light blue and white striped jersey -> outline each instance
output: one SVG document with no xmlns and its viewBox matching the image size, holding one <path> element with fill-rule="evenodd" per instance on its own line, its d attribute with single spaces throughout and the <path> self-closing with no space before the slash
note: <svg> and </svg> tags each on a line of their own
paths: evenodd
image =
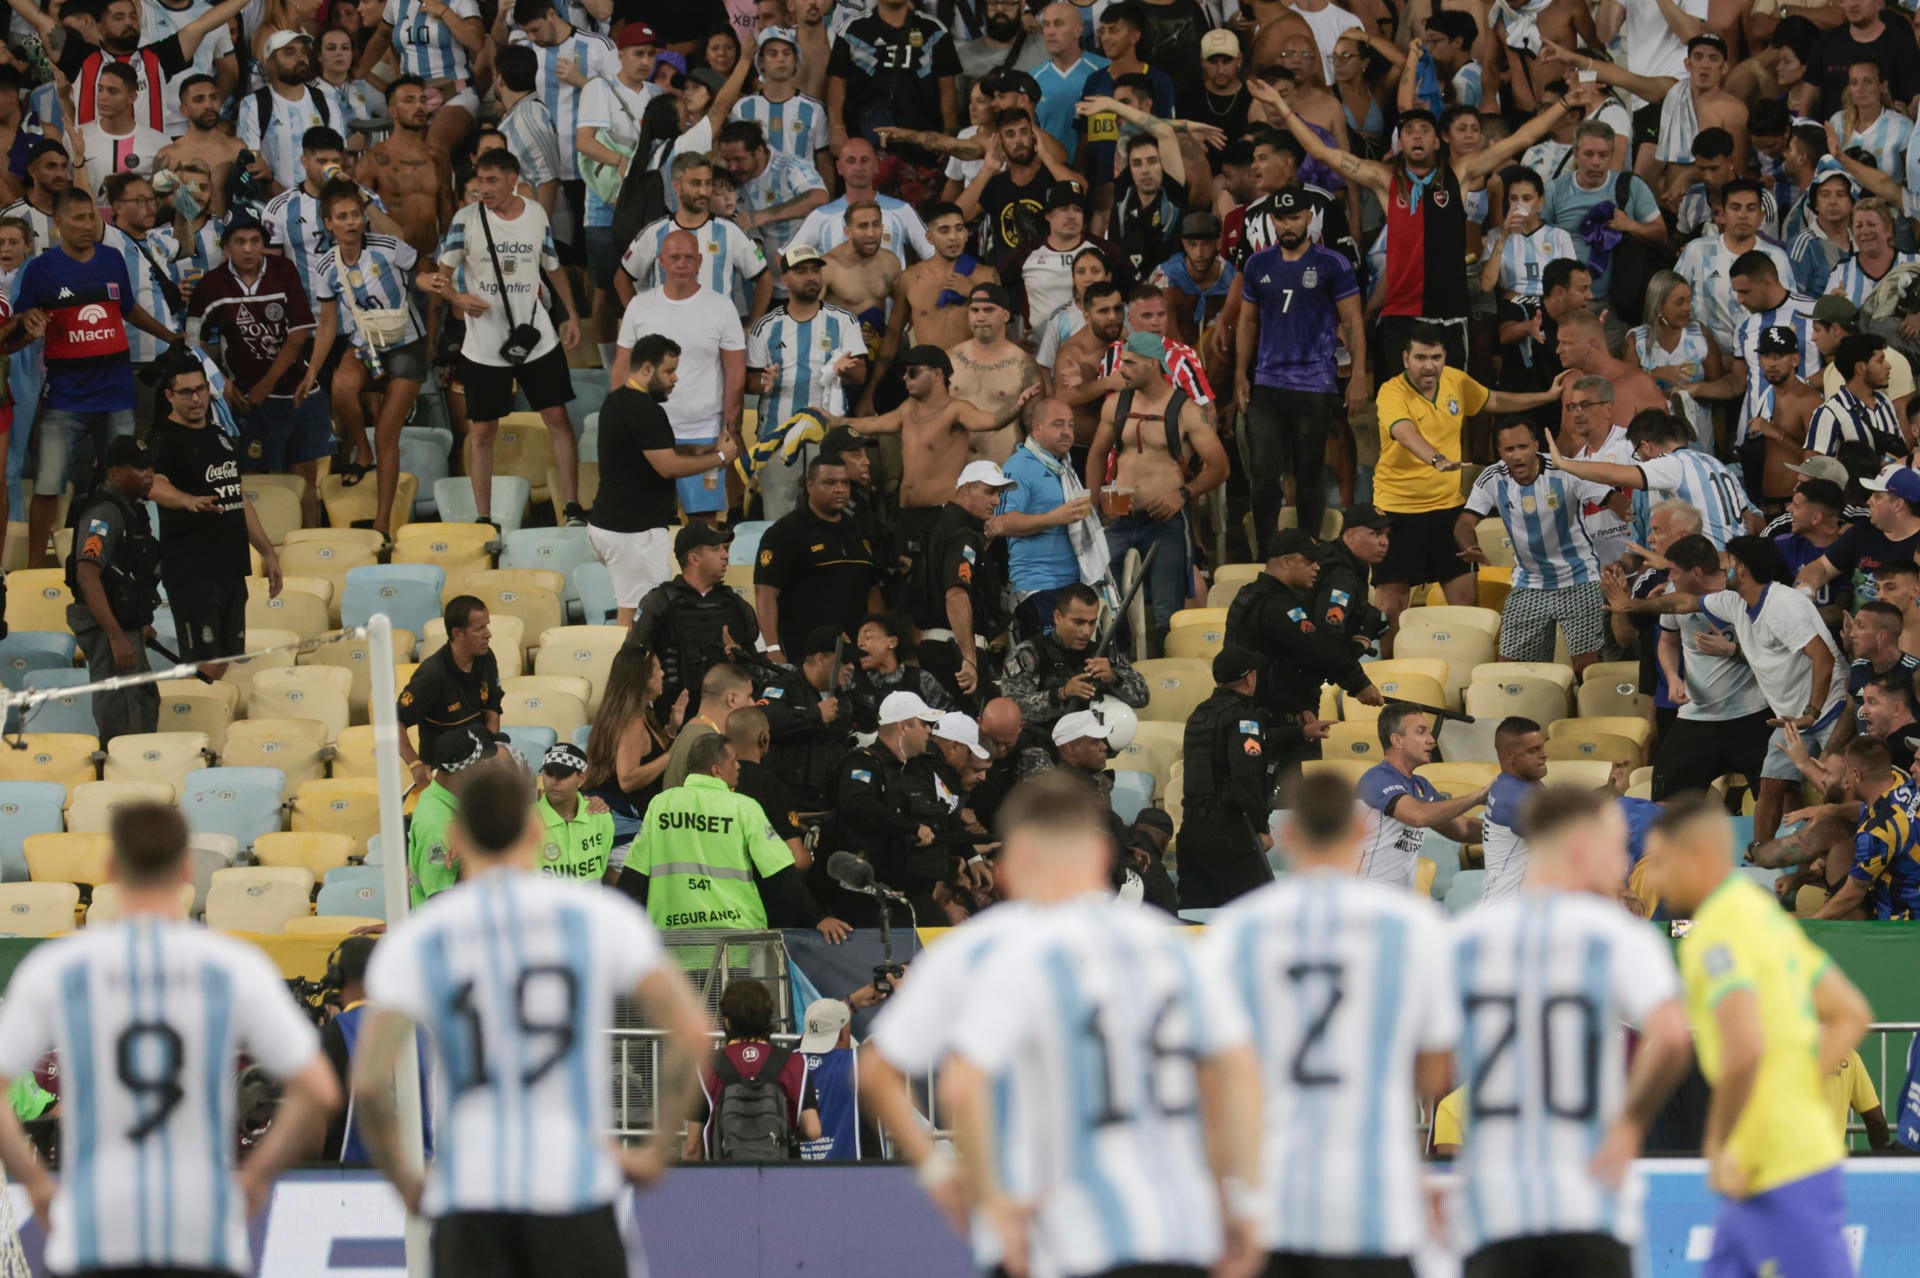
<svg viewBox="0 0 1920 1278">
<path fill-rule="evenodd" d="M 164 252 L 170 263 L 170 275 L 176 285 L 188 293 L 207 272 L 224 262 L 224 252 L 220 240 L 226 219 L 210 216 L 195 235 L 185 254 L 181 254 L 172 223 L 156 226 L 148 235 L 149 241 L 156 246 L 156 252 Z"/>
<path fill-rule="evenodd" d="M 0 1073 L 13 1078 L 29 1073 L 45 1051 L 57 1051 L 61 1066 L 61 1167 L 44 1261 L 61 1274 L 121 1268 L 250 1272 L 246 1203 L 234 1177 L 235 1061 L 242 1052 L 277 1079 L 297 1075 L 319 1056 L 318 1037 L 274 968 L 258 948 L 184 922 L 139 917 L 99 925 L 34 949 L 18 967 L 0 1012 Z"/>
<path fill-rule="evenodd" d="M 1631 1244 L 1638 1239 L 1640 1184 L 1632 1179 L 1616 1194 L 1590 1176 L 1588 1165 L 1624 1104 L 1628 1061 L 1622 1021 L 1639 1027 L 1654 1010 L 1678 997 L 1678 978 L 1664 938 L 1609 899 L 1580 892 L 1524 890 L 1516 896 L 1470 912 L 1454 925 L 1454 975 L 1463 1020 L 1456 1074 L 1465 1081 L 1465 1124 L 1470 1136 L 1455 1165 L 1463 1183 L 1451 1237 L 1464 1255 L 1503 1239 L 1558 1234 L 1605 1232 Z"/>
<path fill-rule="evenodd" d="M 575 175 L 573 167 L 562 163 L 562 148 L 552 115 L 537 95 L 530 95 L 517 102 L 499 121 L 499 127 L 510 151 L 521 164 L 521 178 L 537 191 L 548 181 L 571 181 Z M 565 153 L 572 154 L 574 135 L 570 130 L 566 136 Z"/>
<path fill-rule="evenodd" d="M 609 1037 L 613 999 L 629 994 L 665 963 L 664 949 L 643 910 L 622 894 L 564 879 L 500 868 L 438 894 L 382 940 L 367 971 L 368 997 L 376 1007 L 401 1013 L 427 1029 L 435 1052 L 434 1150 L 425 1192 L 425 1212 L 492 1211 L 549 1215 L 582 1213 L 612 1203 L 625 1183 L 605 1140 L 612 1123 Z"/>
<path fill-rule="evenodd" d="M 328 249 L 316 266 L 312 299 L 316 313 L 327 302 L 337 305 L 340 332 L 358 349 L 365 349 L 368 340 L 354 319 L 353 310 L 406 309 L 408 319 L 404 335 L 378 349 L 392 349 L 425 336 L 419 313 L 410 301 L 410 288 L 418 254 L 408 243 L 393 236 L 373 232 L 365 236 L 362 252 L 352 265 L 341 262 L 338 246 Z"/>
<path fill-rule="evenodd" d="M 801 408 L 817 408 L 836 414 L 845 413 L 846 395 L 840 379 L 825 366 L 839 352 L 865 353 L 867 349 L 859 320 L 843 308 L 823 303 L 812 318 L 798 321 L 789 314 L 788 304 L 778 304 L 754 326 L 747 334 L 746 367 L 777 370 L 773 391 L 759 398 L 759 428 L 763 438 L 772 435 L 787 418 Z"/>
<path fill-rule="evenodd" d="M 1518 481 L 1504 461 L 1489 466 L 1477 477 L 1465 503 L 1468 511 L 1482 516 L 1493 515 L 1501 519 L 1512 543 L 1515 560 L 1514 589 L 1552 590 L 1600 580 L 1593 538 L 1585 520 L 1588 506 L 1600 507 L 1612 493 L 1608 487 L 1576 478 L 1542 456 L 1536 476 L 1528 483 Z"/>
<path fill-rule="evenodd" d="M 1715 457 L 1692 448 L 1683 448 L 1637 464 L 1645 480 L 1650 502 L 1673 496 L 1685 501 L 1702 513 L 1703 533 L 1715 546 L 1723 549 L 1731 538 L 1745 533 L 1742 515 L 1754 507 L 1739 478 Z"/>
<path fill-rule="evenodd" d="M 1482 820 L 1485 875 L 1481 900 L 1482 905 L 1508 898 L 1519 892 L 1526 868 L 1526 843 L 1524 829 L 1524 808 L 1541 787 L 1503 771 L 1494 779 Z"/>
<path fill-rule="evenodd" d="M 568 38 L 553 46 L 539 45 L 518 29 L 512 33 L 511 43 L 524 44 L 535 52 L 539 65 L 533 94 L 545 104 L 559 137 L 572 141 L 578 122 L 581 90 L 560 79 L 558 67 L 562 57 L 571 59 L 581 75 L 589 79 L 600 76 L 617 77 L 620 67 L 618 50 L 607 36 L 576 28 Z"/>
<path fill-rule="evenodd" d="M 1824 292 L 1837 267 L 1849 256 L 1850 248 L 1837 244 L 1813 222 L 1794 238 L 1789 248 L 1789 255 L 1794 264 L 1793 287 L 1800 291 L 1815 294 Z"/>
<path fill-rule="evenodd" d="M 1882 173 L 1892 174 L 1900 172 L 1905 159 L 1908 141 L 1913 131 L 1912 120 L 1889 107 L 1883 107 L 1875 119 L 1859 130 L 1848 131 L 1843 112 L 1835 112 L 1828 120 L 1835 133 L 1841 136 L 1841 149 L 1861 148 L 1873 155 L 1876 165 Z"/>
<path fill-rule="evenodd" d="M 1735 299 L 1727 272 L 1733 262 L 1747 250 L 1734 251 L 1726 245 L 1723 235 L 1713 234 L 1694 240 L 1681 253 L 1675 269 L 1689 284 L 1693 293 L 1693 312 L 1696 320 L 1704 326 L 1723 350 L 1733 348 L 1736 325 L 1745 311 Z M 1764 252 L 1774 261 L 1783 285 L 1794 279 L 1793 265 L 1785 248 L 1762 237 L 1752 247 Z"/>
<path fill-rule="evenodd" d="M 877 1015 L 868 1040 L 870 1047 L 906 1076 L 917 1078 L 934 1074 L 960 1045 L 952 1034 L 975 991 L 973 973 L 995 949 L 1021 933 L 1033 916 L 1033 907 L 1021 901 L 1007 901 L 972 917 L 948 933 L 938 946 L 925 949 L 913 959 L 911 980 L 902 982 Z M 1017 1193 L 1032 1177 L 1024 1164 L 1013 1161 L 1019 1151 L 1004 1133 L 1024 1126 L 1022 1106 L 1034 1104 L 1036 1097 L 1022 1093 L 1020 1072 L 1008 1071 L 994 1077 L 994 1125 L 1001 1183 Z M 976 1264 L 984 1271 L 992 1269 L 1002 1258 L 998 1235 L 978 1218 L 971 1232 Z"/>
<path fill-rule="evenodd" d="M 469 76 L 470 56 L 465 46 L 461 45 L 446 22 L 433 19 L 422 0 L 387 0 L 381 19 L 392 27 L 392 42 L 402 74 L 418 76 L 430 86 L 448 80 L 464 80 Z M 447 0 L 447 7 L 456 17 L 477 18 L 481 16 L 476 0 Z"/>
<path fill-rule="evenodd" d="M 660 249 L 668 235 L 679 229 L 690 232 L 699 243 L 704 263 L 702 285 L 717 293 L 730 296 L 733 277 L 750 284 L 769 268 L 758 240 L 728 219 L 710 216 L 704 224 L 691 228 L 681 225 L 674 216 L 666 216 L 642 228 L 621 259 L 621 267 L 644 290 L 659 288 L 665 283 L 658 264 Z"/>
<path fill-rule="evenodd" d="M 750 121 L 761 125 L 771 150 L 784 154 L 810 165 L 814 164 L 817 153 L 828 148 L 829 138 L 826 108 L 820 101 L 804 94 L 796 93 L 785 101 L 776 103 L 759 94 L 743 97 L 732 109 L 729 119 Z"/>
<path fill-rule="evenodd" d="M 1085 327 L 1087 323 L 1084 312 L 1080 306 L 1069 303 L 1053 310 L 1039 326 L 1040 337 L 1036 362 L 1050 371 L 1054 369 L 1061 344 Z"/>
<path fill-rule="evenodd" d="M 790 155 L 768 150 L 767 165 L 758 175 L 738 184 L 740 208 L 758 212 L 772 209 L 811 191 L 826 192 L 826 186 L 813 162 L 799 160 Z M 760 225 L 756 231 L 765 254 L 771 260 L 778 260 L 804 219 L 804 215 Z M 781 290 L 776 276 L 776 292 Z"/>
<path fill-rule="evenodd" d="M 1426 831 L 1393 818 L 1391 811 L 1400 798 L 1409 796 L 1421 802 L 1437 802 L 1444 797 L 1426 777 L 1404 774 L 1390 763 L 1382 761 L 1364 774 L 1356 788 L 1356 797 L 1375 820 L 1363 847 L 1359 877 L 1410 889 L 1415 882 L 1416 864 Z"/>
<path fill-rule="evenodd" d="M 334 243 L 321 218 L 318 199 L 297 185 L 273 197 L 264 208 L 263 219 L 269 244 L 281 250 L 296 266 L 303 287 L 310 298 L 314 295 L 314 273 L 319 260 Z"/>
<path fill-rule="evenodd" d="M 161 324 L 178 330 L 185 315 L 176 315 L 168 305 L 159 281 L 163 277 L 177 285 L 177 272 L 171 258 L 175 248 L 170 238 L 160 238 L 151 233 L 138 240 L 116 227 L 103 227 L 102 246 L 122 255 L 133 290 L 133 300 Z M 126 327 L 130 361 L 136 365 L 148 363 L 158 359 L 166 345 L 162 340 L 128 322 Z"/>
<path fill-rule="evenodd" d="M 1681 196 L 1676 212 L 1676 229 L 1682 237 L 1689 238 L 1714 231 L 1714 214 L 1712 200 L 1704 182 L 1695 182 Z M 1772 192 L 1764 188 L 1761 192 L 1762 216 L 1758 231 L 1760 236 L 1767 239 L 1781 240 L 1779 202 Z"/>
<path fill-rule="evenodd" d="M 1842 444 L 1862 442 L 1872 445 L 1884 455 L 1905 457 L 1907 451 L 1898 413 L 1884 391 L 1873 391 L 1871 402 L 1863 402 L 1843 384 L 1836 393 L 1823 401 L 1810 417 L 1804 447 L 1816 453 L 1833 457 Z"/>
<path fill-rule="evenodd" d="M 1483 97 L 1482 71 L 1477 61 L 1469 60 L 1451 79 L 1451 86 L 1454 92 L 1454 104 L 1478 109 Z"/>
<path fill-rule="evenodd" d="M 1017 1198 L 1031 1205 L 1031 1270 L 1036 1278 L 1077 1278 L 1131 1265 L 1212 1265 L 1222 1247 L 1218 1190 L 1209 1165 L 1199 1107 L 1198 1064 L 1248 1043 L 1247 1019 L 1220 982 L 1203 979 L 1195 950 L 1169 920 L 1101 893 L 1034 912 L 1019 935 L 996 947 L 972 976 L 974 995 L 953 1030 L 954 1051 L 988 1075 L 1015 1072 L 1024 1094 L 1036 1098 L 1023 1123 L 1000 1134 L 1033 1169 Z"/>
<path fill-rule="evenodd" d="M 1790 290 L 1780 305 L 1757 313 L 1741 308 L 1732 345 L 1722 347 L 1731 358 L 1743 361 L 1747 371 L 1747 390 L 1740 410 L 1736 415 L 1736 445 L 1745 441 L 1750 421 L 1755 415 L 1771 415 L 1771 393 L 1760 366 L 1758 351 L 1758 340 L 1767 327 L 1784 325 L 1793 327 L 1800 343 L 1801 360 L 1798 372 L 1803 379 L 1812 379 L 1818 371 L 1820 356 L 1813 332 L 1811 314 L 1816 298 Z M 1763 403 L 1767 406 L 1763 414 L 1759 406 Z"/>
<path fill-rule="evenodd" d="M 1496 231 L 1500 259 L 1499 286 L 1503 292 L 1517 296 L 1536 298 L 1542 295 L 1542 274 L 1547 263 L 1559 259 L 1584 260 L 1568 231 L 1544 222 L 1534 233 L 1508 236 Z"/>
<path fill-rule="evenodd" d="M 1920 262 L 1920 254 L 1895 251 L 1888 269 L 1877 276 L 1868 274 L 1855 254 L 1844 257 L 1830 274 L 1825 284 L 1824 293 L 1841 293 L 1857 306 L 1863 307 L 1870 295 L 1886 274 L 1901 266 Z"/>
<path fill-rule="evenodd" d="M 875 200 L 881 206 L 883 223 L 882 247 L 895 253 L 903 264 L 932 258 L 935 254 L 919 215 L 910 204 L 891 196 L 877 194 Z M 845 220 L 847 200 L 842 196 L 811 210 L 788 243 L 810 244 L 824 254 L 832 251 L 847 239 Z"/>
<path fill-rule="evenodd" d="M 1310 870 L 1289 875 L 1242 898 L 1211 921 L 1201 942 L 1206 984 L 1228 989 L 1248 1016 L 1262 1073 L 1261 1246 L 1274 1252 L 1357 1258 L 1407 1256 L 1420 1248 L 1426 1232 L 1419 1148 L 1406 1134 L 1417 1125 L 1413 1066 L 1419 1053 L 1452 1051 L 1459 1035 L 1460 1015 L 1451 980 L 1451 954 L 1444 923 L 1431 902 L 1406 891 L 1328 871 Z"/>
<path fill-rule="evenodd" d="M 0 217 L 21 219 L 28 222 L 33 232 L 34 240 L 28 247 L 28 258 L 35 256 L 49 248 L 53 242 L 52 219 L 50 215 L 42 212 L 22 198 L 0 209 Z"/>
<path fill-rule="evenodd" d="M 267 161 L 274 180 L 286 189 L 299 185 L 306 177 L 302 156 L 302 140 L 308 129 L 323 125 L 344 133 L 346 106 L 325 81 L 314 81 L 300 97 L 288 99 L 265 87 L 241 99 L 236 106 L 237 135 L 242 143 Z"/>
<path fill-rule="evenodd" d="M 631 148 L 637 147 L 641 122 L 647 106 L 658 91 L 651 83 L 636 91 L 615 77 L 595 78 L 582 90 L 577 127 L 604 130 Z M 615 211 L 588 186 L 585 205 L 586 225 L 590 227 L 612 226 Z M 574 158 L 576 137 L 560 139 L 562 154 Z M 562 180 L 571 180 L 576 171 L 570 168 Z"/>
</svg>

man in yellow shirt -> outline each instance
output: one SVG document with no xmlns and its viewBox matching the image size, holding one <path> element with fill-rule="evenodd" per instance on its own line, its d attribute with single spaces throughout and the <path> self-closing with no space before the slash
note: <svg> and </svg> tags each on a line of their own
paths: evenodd
<svg viewBox="0 0 1920 1278">
<path fill-rule="evenodd" d="M 1701 796 L 1675 800 L 1649 830 L 1648 849 L 1660 895 L 1675 916 L 1692 916 L 1692 925 L 1678 952 L 1700 1067 L 1713 1089 L 1704 1138 L 1710 1186 L 1724 1197 L 1703 1278 L 1851 1278 L 1852 1268 L 1843 1238 L 1845 1145 L 1826 1098 L 1826 1081 L 1841 1068 L 1868 1028 L 1872 1012 L 1859 992 L 1781 909 L 1771 893 L 1734 870 L 1731 824 L 1717 801 Z"/>
<path fill-rule="evenodd" d="M 1404 372 L 1383 384 L 1376 396 L 1381 449 L 1374 477 L 1374 506 L 1394 519 L 1387 555 L 1372 571 L 1375 602 L 1394 625 L 1381 647 L 1389 657 L 1399 615 L 1409 603 L 1413 586 L 1439 581 L 1449 604 L 1472 605 L 1477 601 L 1471 566 L 1456 553 L 1452 527 L 1465 505 L 1459 478 L 1464 420 L 1480 412 L 1517 413 L 1560 402 L 1564 372 L 1548 390 L 1531 394 L 1491 391 L 1458 369 L 1446 367 L 1445 336 L 1436 325 L 1415 323 L 1403 357 Z"/>
<path fill-rule="evenodd" d="M 1858 1114 L 1864 1126 L 1869 1149 L 1879 1151 L 1892 1149 L 1892 1135 L 1877 1089 L 1860 1053 L 1856 1049 L 1842 1064 L 1839 1070 L 1825 1079 L 1825 1097 L 1836 1128 L 1845 1136 L 1850 1114 Z"/>
</svg>

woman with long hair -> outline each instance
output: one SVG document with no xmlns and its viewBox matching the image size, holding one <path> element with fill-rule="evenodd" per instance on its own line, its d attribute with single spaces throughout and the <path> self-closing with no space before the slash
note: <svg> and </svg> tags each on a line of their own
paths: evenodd
<svg viewBox="0 0 1920 1278">
<path fill-rule="evenodd" d="M 607 802 L 614 819 L 616 849 L 624 848 L 638 833 L 649 801 L 659 792 L 673 739 L 677 735 L 688 701 L 685 693 L 675 702 L 668 721 L 662 724 L 653 706 L 664 691 L 664 670 L 655 652 L 644 645 L 629 644 L 614 655 L 599 710 L 590 731 L 586 750 L 588 765 L 582 790 Z"/>
<path fill-rule="evenodd" d="M 1848 68 L 1842 108 L 1829 121 L 1839 136 L 1843 148 L 1859 147 L 1871 154 L 1882 172 L 1897 174 L 1902 173 L 1907 142 L 1913 126 L 1909 119 L 1893 109 L 1884 75 L 1877 62 L 1862 58 L 1852 62 Z"/>
<path fill-rule="evenodd" d="M 1697 440 L 1710 450 L 1713 439 L 1712 415 L 1708 407 L 1692 398 L 1691 389 L 1703 382 L 1718 379 L 1724 371 L 1724 359 L 1712 337 L 1694 318 L 1691 285 L 1673 270 L 1661 270 L 1653 275 L 1647 289 L 1644 312 L 1648 322 L 1627 332 L 1626 347 L 1663 393 L 1686 392 L 1684 403 Z"/>
</svg>

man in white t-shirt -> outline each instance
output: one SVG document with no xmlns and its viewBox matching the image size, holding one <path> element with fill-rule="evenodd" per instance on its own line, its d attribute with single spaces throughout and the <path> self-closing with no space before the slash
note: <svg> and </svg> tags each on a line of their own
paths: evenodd
<svg viewBox="0 0 1920 1278">
<path fill-rule="evenodd" d="M 664 405 L 680 450 L 695 453 L 711 451 L 724 434 L 734 455 L 742 453 L 740 427 L 746 372 L 745 333 L 731 299 L 702 285 L 700 246 L 691 232 L 674 229 L 661 243 L 658 260 L 663 286 L 637 294 L 626 309 L 620 327 L 611 381 L 615 387 L 627 384 L 631 352 L 642 336 L 657 333 L 670 336 L 682 347 L 676 388 Z M 710 521 L 728 507 L 724 473 L 710 471 L 676 480 L 683 513 Z"/>
<path fill-rule="evenodd" d="M 1659 618 L 1657 658 L 1678 707 L 1677 719 L 1664 731 L 1654 763 L 1652 797 L 1658 802 L 1690 790 L 1704 790 L 1719 776 L 1733 772 L 1750 777 L 1763 766 L 1772 710 L 1732 637 L 1732 627 L 1704 612 Z M 1719 549 L 1705 537 L 1697 534 L 1676 539 L 1663 552 L 1671 563 L 1670 591 L 1698 598 L 1720 594 L 1730 587 Z"/>
<path fill-rule="evenodd" d="M 521 165 L 509 150 L 496 149 L 475 161 L 479 201 L 458 211 L 440 246 L 436 270 L 421 273 L 421 287 L 445 297 L 467 320 L 458 369 L 471 419 L 469 466 L 478 519 L 499 525 L 492 515 L 493 444 L 500 415 L 513 407 L 516 385 L 531 409 L 540 413 L 551 438 L 566 526 L 584 528 L 587 518 L 577 499 L 577 450 L 566 406 L 574 397 L 566 354 L 580 343 L 579 309 L 566 274 L 562 270 L 545 210 L 517 194 Z M 566 318 L 558 335 L 543 303 L 542 274 L 565 306 Z M 455 288 L 455 272 L 463 266 L 467 292 Z"/>
</svg>

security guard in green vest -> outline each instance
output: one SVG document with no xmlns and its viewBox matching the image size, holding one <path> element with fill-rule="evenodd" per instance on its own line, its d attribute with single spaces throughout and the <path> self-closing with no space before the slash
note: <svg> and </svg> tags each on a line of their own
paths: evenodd
<svg viewBox="0 0 1920 1278">
<path fill-rule="evenodd" d="M 598 812 L 579 794 L 588 765 L 584 752 L 564 741 L 549 748 L 543 757 L 540 775 L 541 795 L 534 807 L 543 829 L 537 868 L 544 874 L 593 882 L 607 880 L 614 833 L 612 814 L 602 804 Z"/>
<path fill-rule="evenodd" d="M 1302 744 L 1303 734 L 1299 724 L 1273 716 L 1254 698 L 1261 658 L 1250 650 L 1228 646 L 1212 659 L 1215 692 L 1194 711 L 1186 724 L 1183 753 L 1186 762 L 1182 828 L 1179 837 L 1179 904 L 1182 909 L 1217 908 L 1271 880 L 1272 875 L 1264 854 L 1272 841 L 1268 832 L 1272 790 L 1279 760 Z"/>
<path fill-rule="evenodd" d="M 463 786 L 499 753 L 491 735 L 464 725 L 443 731 L 430 747 L 432 778 L 418 800 L 409 827 L 407 857 L 411 907 L 418 908 L 432 896 L 453 886 L 458 880 L 458 866 L 452 850 L 451 833 L 458 814 L 459 794 Z"/>
</svg>

